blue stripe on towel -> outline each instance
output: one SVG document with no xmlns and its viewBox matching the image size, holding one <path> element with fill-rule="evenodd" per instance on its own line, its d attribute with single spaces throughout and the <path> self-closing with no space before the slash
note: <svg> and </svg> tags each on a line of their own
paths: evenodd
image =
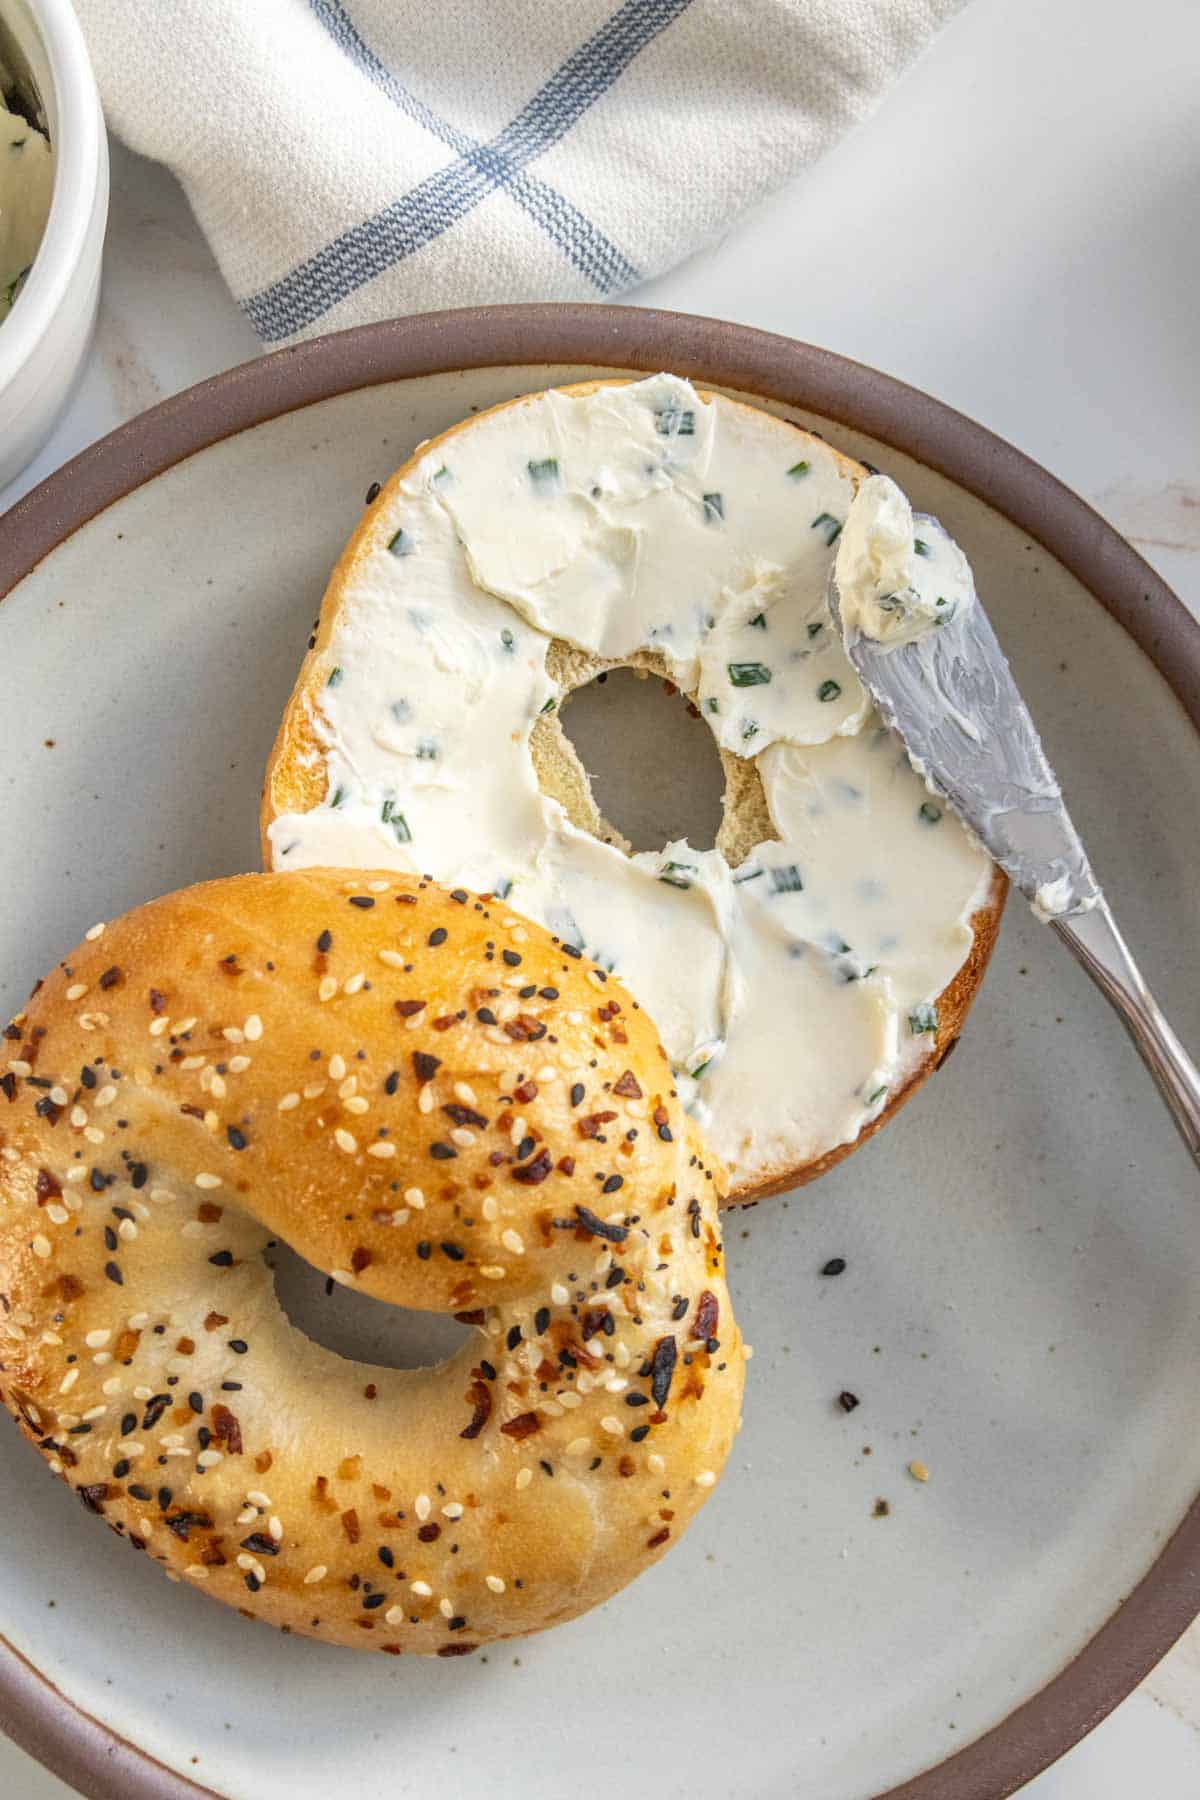
<svg viewBox="0 0 1200 1800">
<path fill-rule="evenodd" d="M 524 209 L 602 294 L 614 292 L 638 279 L 638 271 L 604 233 L 551 185 L 528 173 L 525 166 L 557 143 L 620 76 L 637 54 L 691 4 L 691 0 L 627 0 L 587 42 L 574 51 L 495 139 L 482 145 L 450 124 L 415 97 L 366 46 L 341 0 L 308 0 L 316 16 L 347 56 L 398 108 L 458 153 L 457 160 L 431 175 L 374 216 L 349 229 L 270 286 L 240 302 L 243 311 L 264 341 L 278 341 L 306 328 L 359 287 L 440 236 L 495 190 L 502 190 Z"/>
</svg>

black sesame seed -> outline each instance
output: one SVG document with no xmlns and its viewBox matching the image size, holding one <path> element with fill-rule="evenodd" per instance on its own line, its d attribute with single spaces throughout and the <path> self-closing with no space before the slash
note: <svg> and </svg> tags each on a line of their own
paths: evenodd
<svg viewBox="0 0 1200 1800">
<path fill-rule="evenodd" d="M 123 1285 L 123 1276 L 117 1264 L 111 1261 L 105 1264 L 105 1273 L 107 1278 L 116 1285 Z"/>
<path fill-rule="evenodd" d="M 431 1257 L 432 1248 L 431 1244 L 426 1241 L 417 1242 L 416 1249 L 418 1257 L 422 1260 L 427 1260 Z"/>
<path fill-rule="evenodd" d="M 482 1373 L 487 1380 L 495 1380 L 497 1377 L 497 1372 L 494 1366 L 487 1359 L 481 1359 L 479 1366 Z"/>
<path fill-rule="evenodd" d="M 397 1092 L 399 1083 L 399 1071 L 393 1070 L 388 1076 L 384 1083 L 384 1090 L 389 1095 L 393 1095 Z"/>
<path fill-rule="evenodd" d="M 487 1025 L 494 1025 L 498 1022 L 495 1014 L 489 1007 L 479 1007 L 476 1012 L 476 1017 L 478 1021 Z"/>
<path fill-rule="evenodd" d="M 609 1270 L 605 1283 L 606 1289 L 612 1289 L 622 1284 L 625 1278 L 625 1272 L 620 1266 L 615 1266 Z"/>
<path fill-rule="evenodd" d="M 231 1392 L 242 1391 L 243 1384 L 237 1381 L 227 1380 L 220 1383 L 222 1391 Z"/>
<path fill-rule="evenodd" d="M 367 910 L 373 908 L 375 904 L 375 900 L 373 896 L 365 895 L 355 895 L 350 897 L 350 904 L 360 909 Z"/>
<path fill-rule="evenodd" d="M 464 1260 L 465 1253 L 461 1246 L 449 1241 L 444 1241 L 439 1245 L 443 1253 L 450 1261 L 458 1262 Z"/>
<path fill-rule="evenodd" d="M 514 1325 L 509 1329 L 506 1339 L 506 1345 L 509 1351 L 514 1350 L 521 1341 L 522 1337 L 522 1331 L 520 1325 Z"/>
<path fill-rule="evenodd" d="M 378 1592 L 367 1595 L 363 1601 L 363 1608 L 367 1610 L 373 1610 L 383 1605 L 386 1597 L 384 1593 Z"/>
<path fill-rule="evenodd" d="M 129 1169 L 131 1185 L 135 1190 L 140 1189 L 145 1185 L 148 1178 L 148 1168 L 146 1164 L 141 1162 L 134 1162 L 129 1165 Z"/>
<path fill-rule="evenodd" d="M 130 1436 L 136 1428 L 137 1422 L 136 1414 L 132 1412 L 128 1412 L 123 1416 L 121 1424 L 121 1434 L 124 1438 Z"/>
<path fill-rule="evenodd" d="M 429 1153 L 434 1160 L 450 1160 L 457 1158 L 457 1151 L 450 1145 L 441 1141 L 436 1141 L 430 1145 Z"/>
<path fill-rule="evenodd" d="M 380 1546 L 377 1552 L 378 1558 L 383 1565 L 390 1569 L 394 1567 L 394 1555 L 391 1549 L 387 1546 Z"/>
<path fill-rule="evenodd" d="M 243 1132 L 237 1127 L 230 1125 L 227 1129 L 227 1135 L 230 1146 L 239 1152 L 247 1148 L 248 1140 Z"/>
<path fill-rule="evenodd" d="M 204 1405 L 202 1396 L 199 1392 L 193 1391 L 188 1394 L 187 1398 L 189 1406 L 194 1413 L 198 1414 L 202 1414 L 204 1410 Z"/>
<path fill-rule="evenodd" d="M 437 927 L 428 936 L 427 943 L 429 947 L 437 947 L 446 941 L 448 934 L 446 929 L 442 927 Z"/>
<path fill-rule="evenodd" d="M 233 1254 L 231 1250 L 223 1250 L 215 1253 L 208 1258 L 209 1264 L 219 1267 L 231 1267 L 234 1261 Z"/>
<path fill-rule="evenodd" d="M 242 1355 L 247 1353 L 248 1347 L 246 1341 L 239 1338 L 228 1341 L 228 1347 L 238 1355 Z"/>
<path fill-rule="evenodd" d="M 115 1478 L 121 1479 L 128 1474 L 131 1465 L 127 1459 L 120 1459 L 113 1467 L 113 1474 Z M 144 1494 L 142 1497 L 149 1498 L 148 1494 Z"/>
<path fill-rule="evenodd" d="M 847 1266 L 846 1260 L 841 1257 L 834 1257 L 826 1262 L 821 1269 L 822 1276 L 829 1277 L 835 1277 L 844 1272 Z"/>
<path fill-rule="evenodd" d="M 606 1179 L 601 1190 L 603 1194 L 609 1194 L 618 1191 L 624 1184 L 624 1180 L 622 1176 L 618 1174 L 613 1174 Z"/>
<path fill-rule="evenodd" d="M 838 1395 L 838 1404 L 844 1412 L 849 1413 L 855 1410 L 860 1403 L 859 1398 L 852 1392 L 845 1390 Z"/>
<path fill-rule="evenodd" d="M 116 1252 L 118 1246 L 118 1241 L 116 1233 L 111 1226 L 105 1226 L 103 1232 L 105 1247 L 110 1251 Z"/>
<path fill-rule="evenodd" d="M 502 953 L 502 959 L 509 967 L 516 967 L 521 964 L 522 958 L 520 954 L 506 948 Z"/>
<path fill-rule="evenodd" d="M 559 990 L 552 986 L 545 986 L 540 989 L 541 997 L 548 1000 L 556 1000 L 559 996 Z"/>
<path fill-rule="evenodd" d="M 570 1094 L 570 1103 L 572 1107 L 578 1106 L 584 1098 L 585 1090 L 583 1083 L 576 1083 L 571 1087 Z"/>
<path fill-rule="evenodd" d="M 332 934 L 330 930 L 326 929 L 321 932 L 316 941 L 316 948 L 320 953 L 325 954 L 332 948 L 333 940 Z"/>
<path fill-rule="evenodd" d="M 536 1312 L 534 1322 L 536 1331 L 539 1336 L 543 1335 L 548 1328 L 550 1321 L 550 1310 L 546 1307 L 542 1307 Z"/>
<path fill-rule="evenodd" d="M 650 1429 L 649 1424 L 637 1426 L 630 1431 L 630 1440 L 635 1443 L 643 1441 L 648 1434 Z"/>
</svg>

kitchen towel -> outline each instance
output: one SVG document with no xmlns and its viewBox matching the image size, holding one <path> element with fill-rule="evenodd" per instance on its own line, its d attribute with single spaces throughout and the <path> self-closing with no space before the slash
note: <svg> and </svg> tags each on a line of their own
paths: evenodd
<svg viewBox="0 0 1200 1800">
<path fill-rule="evenodd" d="M 109 124 L 133 149 L 167 164 L 182 182 L 238 304 L 266 344 L 279 344 L 384 316 L 473 303 L 614 297 L 709 242 L 741 210 L 816 158 L 871 105 L 963 0 L 448 0 L 77 0 Z"/>
</svg>

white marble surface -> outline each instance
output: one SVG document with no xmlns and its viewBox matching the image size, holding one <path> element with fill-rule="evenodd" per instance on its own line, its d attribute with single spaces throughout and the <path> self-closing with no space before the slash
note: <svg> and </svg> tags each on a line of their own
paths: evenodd
<svg viewBox="0 0 1200 1800">
<path fill-rule="evenodd" d="M 810 340 L 894 373 L 956 406 L 1027 450 L 1100 508 L 1200 613 L 1200 233 L 1200 89 L 1200 8 L 1195 0 L 1142 0 L 1135 20 L 1117 0 L 975 0 L 874 115 L 818 166 L 679 269 L 640 290 L 634 300 L 739 320 Z M 116 148 L 105 292 L 96 344 L 79 391 L 42 456 L 0 499 L 0 509 L 104 431 L 183 386 L 256 353 L 257 341 L 232 304 L 179 189 L 167 175 Z M 1200 1626 L 1088 1740 L 1025 1790 L 1026 1800 L 1123 1800 L 1139 1790 L 1159 1800 L 1192 1800 L 1200 1790 Z M 0 1793 L 14 1800 L 48 1800 L 69 1790 L 0 1740 Z"/>
</svg>

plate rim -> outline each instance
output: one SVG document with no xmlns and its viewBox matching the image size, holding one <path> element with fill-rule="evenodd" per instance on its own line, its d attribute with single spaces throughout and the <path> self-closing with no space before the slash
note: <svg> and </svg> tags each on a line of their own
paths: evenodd
<svg viewBox="0 0 1200 1800">
<path fill-rule="evenodd" d="M 925 392 L 829 350 L 744 325 L 657 309 L 566 302 L 467 308 L 379 321 L 273 352 L 206 379 L 119 426 L 50 475 L 0 518 L 0 600 L 91 518 L 201 449 L 322 400 L 398 380 L 506 366 L 570 365 L 674 372 L 825 417 L 907 454 L 972 494 L 1037 541 L 1090 591 L 1156 666 L 1200 733 L 1200 623 L 1142 557 L 1079 496 L 1014 446 Z M 1200 1494 L 1143 1576 L 1078 1654 L 1033 1695 L 958 1752 L 881 1795 L 876 1800 L 1004 1800 L 1076 1744 L 1138 1685 L 1200 1612 Z M 0 1728 L 45 1766 L 95 1800 L 224 1800 L 217 1792 L 176 1772 L 69 1700 L 51 1680 L 0 1634 Z"/>
</svg>

